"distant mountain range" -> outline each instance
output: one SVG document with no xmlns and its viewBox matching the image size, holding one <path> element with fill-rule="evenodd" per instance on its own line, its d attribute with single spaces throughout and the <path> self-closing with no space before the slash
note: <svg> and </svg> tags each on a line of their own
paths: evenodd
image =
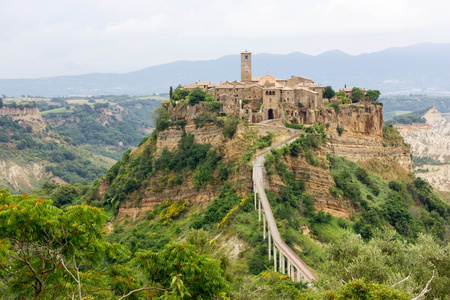
<svg viewBox="0 0 450 300">
<path fill-rule="evenodd" d="M 252 56 L 253 76 L 261 76 L 268 74 L 280 78 L 287 78 L 293 75 L 308 77 L 323 85 L 330 85 L 337 89 L 345 85 L 349 87 L 356 86 L 379 90 L 384 94 L 392 93 L 397 94 L 423 93 L 430 94 L 450 94 L 450 44 L 437 44 L 425 43 L 399 48 L 391 48 L 377 52 L 353 56 L 338 50 L 331 51 L 315 56 L 296 52 L 287 55 L 271 54 L 257 54 Z M 101 73 L 73 76 L 63 76 L 32 79 L 0 79 L 0 93 L 9 96 L 31 95 L 38 96 L 97 95 L 118 94 L 141 95 L 168 92 L 169 87 L 204 80 L 213 82 L 240 80 L 240 58 L 238 53 L 207 61 L 178 61 L 146 68 L 139 71 L 121 74 Z"/>
</svg>

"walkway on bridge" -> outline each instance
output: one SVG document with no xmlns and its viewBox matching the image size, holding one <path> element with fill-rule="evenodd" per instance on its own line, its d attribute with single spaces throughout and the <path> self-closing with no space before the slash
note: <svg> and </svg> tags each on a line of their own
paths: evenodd
<svg viewBox="0 0 450 300">
<path fill-rule="evenodd" d="M 288 274 L 293 281 L 311 281 L 317 278 L 317 276 L 296 254 L 281 238 L 265 191 L 263 182 L 265 173 L 264 166 L 265 160 L 264 155 L 269 151 L 276 148 L 280 148 L 293 142 L 298 136 L 298 131 L 295 135 L 259 153 L 253 163 L 253 178 L 255 209 L 259 209 L 259 221 L 261 224 L 261 216 L 262 214 L 263 228 L 263 236 L 266 240 L 266 225 L 267 223 L 268 254 L 270 260 L 273 254 L 274 270 L 284 274 Z"/>
</svg>

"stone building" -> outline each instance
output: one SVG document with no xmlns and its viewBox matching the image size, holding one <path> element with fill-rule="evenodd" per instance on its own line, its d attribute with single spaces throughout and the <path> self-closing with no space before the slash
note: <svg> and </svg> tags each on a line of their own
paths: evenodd
<svg viewBox="0 0 450 300">
<path fill-rule="evenodd" d="M 245 51 L 241 53 L 241 81 L 228 81 L 215 84 L 205 81 L 198 81 L 197 83 L 185 85 L 184 88 L 188 90 L 192 90 L 198 87 L 207 92 L 221 103 L 221 111 L 230 114 L 238 115 L 243 118 L 248 118 L 250 122 L 257 123 L 265 120 L 276 119 L 282 119 L 294 123 L 307 123 L 308 110 L 314 110 L 320 107 L 324 101 L 329 101 L 323 98 L 323 93 L 324 87 L 315 83 L 310 79 L 298 76 L 292 76 L 288 79 L 280 79 L 269 75 L 265 75 L 261 77 L 252 77 L 251 52 Z"/>
<path fill-rule="evenodd" d="M 340 87 L 339 92 L 343 92 L 345 93 L 345 97 L 352 100 L 353 96 L 352 92 L 353 88 L 349 88 L 345 87 L 346 88 L 341 88 Z M 361 90 L 364 96 L 365 94 L 366 96 L 366 92 L 365 88 L 362 88 Z"/>
</svg>

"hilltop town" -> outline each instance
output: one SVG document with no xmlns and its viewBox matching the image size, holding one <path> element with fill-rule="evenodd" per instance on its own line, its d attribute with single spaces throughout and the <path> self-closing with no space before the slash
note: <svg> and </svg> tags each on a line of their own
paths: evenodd
<svg viewBox="0 0 450 300">
<path fill-rule="evenodd" d="M 275 119 L 282 119 L 288 122 L 296 124 L 300 123 L 309 124 L 316 122 L 316 119 L 311 116 L 311 111 L 319 109 L 325 104 L 336 102 L 343 103 L 343 99 L 352 98 L 352 88 L 346 88 L 340 89 L 340 97 L 335 96 L 333 91 L 329 98 L 324 97 L 324 93 L 325 87 L 316 83 L 311 79 L 299 76 L 292 76 L 288 79 L 280 79 L 270 75 L 265 75 L 261 77 L 252 77 L 252 53 L 248 51 L 241 52 L 241 81 L 228 81 L 215 84 L 208 81 L 199 81 L 195 83 L 185 85 L 183 88 L 188 91 L 192 91 L 198 89 L 208 93 L 213 99 L 221 103 L 221 112 L 228 114 L 233 114 L 243 118 L 247 118 L 250 123 L 257 123 L 268 120 Z M 361 89 L 362 97 L 366 94 L 365 89 Z"/>
</svg>

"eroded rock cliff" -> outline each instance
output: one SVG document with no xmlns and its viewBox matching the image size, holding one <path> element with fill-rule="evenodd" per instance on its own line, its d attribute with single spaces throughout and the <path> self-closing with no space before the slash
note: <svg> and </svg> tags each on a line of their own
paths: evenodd
<svg viewBox="0 0 450 300">
<path fill-rule="evenodd" d="M 356 162 L 363 162 L 374 159 L 381 161 L 387 164 L 394 162 L 400 165 L 408 171 L 413 171 L 409 149 L 401 143 L 393 144 L 386 143 L 383 137 L 383 119 L 382 106 L 372 104 L 365 102 L 357 105 L 353 104 L 342 105 L 337 112 L 333 109 L 323 109 L 316 112 L 318 120 L 324 125 L 327 135 L 327 152 L 334 154 Z"/>
<path fill-rule="evenodd" d="M 338 110 L 329 107 L 310 111 L 311 117 L 324 125 L 326 132 L 326 144 L 314 154 L 321 164 L 317 166 L 310 165 L 302 156 L 296 157 L 286 156 L 286 163 L 291 172 L 293 172 L 298 180 L 304 179 L 307 193 L 313 196 L 316 207 L 337 216 L 348 217 L 350 205 L 331 195 L 330 188 L 334 186 L 334 182 L 330 174 L 326 157 L 326 152 L 358 162 L 378 161 L 385 165 L 392 163 L 399 165 L 408 171 L 412 170 L 409 148 L 401 143 L 391 143 L 386 141 L 383 135 L 383 121 L 382 106 L 365 103 L 357 104 L 341 105 Z M 252 142 L 257 136 L 261 136 L 270 131 L 276 133 L 276 141 L 292 135 L 292 129 L 286 129 L 280 121 L 275 121 L 265 124 L 252 124 L 248 127 L 240 124 L 233 138 L 225 138 L 222 132 L 223 128 L 211 123 L 197 128 L 192 119 L 199 116 L 202 112 L 199 106 L 170 106 L 172 121 L 181 120 L 189 120 L 184 130 L 186 134 L 193 134 L 196 143 L 207 144 L 221 150 L 225 162 L 234 164 L 239 161 L 252 150 Z M 181 185 L 168 186 L 162 189 L 155 188 L 158 178 L 152 179 L 153 183 L 148 185 L 145 189 L 140 200 L 130 201 L 125 201 L 120 204 L 118 218 L 128 217 L 133 218 L 142 216 L 149 210 L 166 199 L 177 200 L 189 200 L 200 205 L 206 204 L 218 195 L 218 185 L 209 184 L 198 190 L 193 183 L 192 178 L 188 176 Z M 159 132 L 156 144 L 156 156 L 160 155 L 164 149 L 175 150 L 183 134 L 183 130 L 179 127 L 173 126 L 169 129 Z M 240 166 L 232 175 L 231 180 L 239 186 L 241 194 L 247 194 L 251 192 L 251 165 L 247 162 L 247 166 Z M 270 183 L 270 189 L 278 191 L 283 183 L 279 176 L 274 175 Z"/>
</svg>

